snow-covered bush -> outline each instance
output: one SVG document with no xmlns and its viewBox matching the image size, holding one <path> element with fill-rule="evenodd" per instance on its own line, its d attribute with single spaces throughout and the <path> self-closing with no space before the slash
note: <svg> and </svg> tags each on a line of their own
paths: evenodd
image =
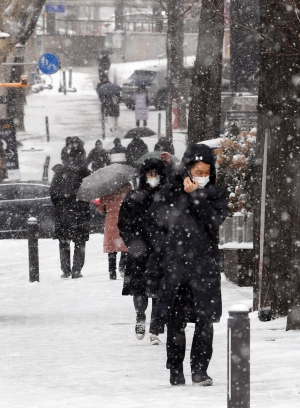
<svg viewBox="0 0 300 408">
<path fill-rule="evenodd" d="M 218 172 L 217 181 L 218 185 L 227 191 L 229 200 L 228 207 L 233 212 L 241 212 L 246 215 L 252 208 L 252 204 L 254 181 L 253 173 L 254 169 L 254 162 L 256 135 L 256 128 L 252 128 L 250 132 L 239 132 L 238 128 L 235 126 L 230 129 L 226 136 L 220 143 L 220 148 L 216 150 L 218 167 Z"/>
</svg>

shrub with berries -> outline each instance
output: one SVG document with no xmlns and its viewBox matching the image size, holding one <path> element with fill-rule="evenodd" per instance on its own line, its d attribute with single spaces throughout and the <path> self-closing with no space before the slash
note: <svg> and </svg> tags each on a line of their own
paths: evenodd
<svg viewBox="0 0 300 408">
<path fill-rule="evenodd" d="M 220 147 L 216 150 L 218 167 L 218 172 L 217 181 L 219 186 L 225 189 L 228 193 L 228 207 L 232 212 L 240 212 L 247 216 L 248 211 L 252 211 L 253 205 L 252 201 L 254 188 L 254 166 L 255 154 L 256 128 L 252 128 L 250 132 L 240 132 L 238 128 L 234 125 L 228 132 L 220 143 Z"/>
</svg>

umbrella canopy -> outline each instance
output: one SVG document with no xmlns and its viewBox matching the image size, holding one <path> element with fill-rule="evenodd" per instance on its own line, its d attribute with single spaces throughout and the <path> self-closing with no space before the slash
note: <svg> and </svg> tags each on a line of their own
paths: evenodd
<svg viewBox="0 0 300 408">
<path fill-rule="evenodd" d="M 124 138 L 132 138 L 136 136 L 143 137 L 147 137 L 155 135 L 156 133 L 152 130 L 146 127 L 138 127 L 130 130 L 125 134 Z"/>
<path fill-rule="evenodd" d="M 97 88 L 97 92 L 99 97 L 110 96 L 114 96 L 120 94 L 121 90 L 121 87 L 118 85 L 111 83 L 105 83 Z"/>
<path fill-rule="evenodd" d="M 147 159 L 153 158 L 160 159 L 163 152 L 161 151 L 152 151 L 154 152 L 149 152 L 138 158 L 134 163 L 141 164 Z M 171 155 L 173 163 L 179 163 L 180 161 L 178 158 L 173 155 Z"/>
<path fill-rule="evenodd" d="M 77 195 L 77 199 L 83 201 L 90 201 L 94 199 L 103 197 L 109 195 L 113 193 L 132 179 L 135 173 L 135 169 L 127 165 L 115 163 L 100 169 L 84 179 L 78 191 Z"/>
</svg>

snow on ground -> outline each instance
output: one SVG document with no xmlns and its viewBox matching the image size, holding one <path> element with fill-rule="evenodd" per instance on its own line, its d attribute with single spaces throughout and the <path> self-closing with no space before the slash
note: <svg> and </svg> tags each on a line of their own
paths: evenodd
<svg viewBox="0 0 300 408">
<path fill-rule="evenodd" d="M 148 333 L 143 341 L 138 341 L 134 335 L 135 314 L 131 297 L 121 297 L 122 281 L 119 275 L 116 281 L 108 280 L 107 255 L 102 253 L 103 236 L 95 233 L 87 244 L 86 263 L 83 269 L 84 278 L 76 280 L 61 280 L 60 276 L 58 242 L 51 240 L 39 240 L 40 274 L 40 283 L 29 283 L 28 278 L 27 240 L 1 240 L 1 273 L 0 321 L 1 363 L 0 370 L 1 392 L 1 408 L 37 408 L 72 407 L 76 408 L 147 407 L 190 407 L 209 406 L 213 408 L 226 407 L 227 377 L 227 354 L 226 327 L 229 307 L 237 303 L 251 304 L 251 288 L 239 288 L 223 279 L 222 285 L 224 312 L 220 323 L 215 325 L 214 354 L 208 371 L 214 380 L 214 386 L 209 388 L 192 387 L 189 366 L 189 355 L 193 325 L 187 325 L 187 355 L 184 366 L 187 383 L 186 387 L 170 387 L 169 382 L 169 372 L 165 367 L 166 353 L 165 348 L 166 336 L 162 335 L 163 346 L 150 346 Z M 300 398 L 299 351 L 299 332 L 285 332 L 285 318 L 262 324 L 254 312 L 251 316 L 251 407 L 271 408 L 298 407 Z M 148 309 L 146 318 L 149 324 L 150 317 Z"/>
<path fill-rule="evenodd" d="M 169 382 L 169 372 L 165 367 L 166 354 L 165 349 L 166 335 L 161 336 L 163 346 L 150 346 L 148 334 L 143 341 L 138 341 L 134 335 L 135 315 L 131 297 L 121 297 L 122 278 L 112 281 L 108 278 L 107 255 L 102 253 L 103 239 L 102 234 L 94 234 L 87 244 L 86 261 L 83 271 L 84 278 L 76 280 L 61 280 L 59 263 L 58 242 L 46 239 L 39 241 L 40 283 L 29 283 L 27 240 L 0 240 L 0 263 L 1 288 L 0 305 L 0 326 L 1 361 L 0 370 L 1 394 L 1 408 L 98 408 L 141 407 L 160 408 L 205 407 L 222 408 L 227 406 L 227 326 L 228 309 L 239 302 L 250 306 L 252 302 L 252 288 L 238 288 L 222 277 L 222 287 L 224 312 L 220 323 L 215 325 L 214 354 L 208 371 L 214 380 L 214 386 L 206 388 L 192 387 L 189 366 L 189 355 L 193 325 L 187 325 L 187 352 L 184 366 L 187 383 L 186 387 L 170 387 Z M 97 73 L 91 69 L 78 69 L 74 75 L 74 85 L 79 92 L 65 95 L 57 93 L 57 89 L 29 96 L 26 108 L 26 131 L 17 135 L 23 146 L 18 149 L 22 179 L 41 179 L 43 163 L 47 154 L 51 156 L 50 167 L 59 162 L 61 149 L 67 136 L 78 135 L 84 139 L 87 151 L 92 148 L 95 141 L 101 134 L 99 104 L 94 88 L 97 82 Z M 285 331 L 286 318 L 264 323 L 258 320 L 257 313 L 251 313 L 251 408 L 297 408 L 300 403 L 299 345 L 300 341 L 300 332 Z M 122 106 L 119 132 L 120 138 L 134 123 L 134 113 Z M 184 135 L 179 135 L 175 143 L 176 155 L 180 158 L 184 150 Z M 46 142 L 44 123 L 46 114 L 50 120 L 50 143 Z M 157 124 L 157 111 L 150 113 L 149 127 L 154 129 Z M 115 135 L 109 135 L 103 145 L 110 146 Z M 130 71 L 129 64 L 123 64 L 124 69 Z M 147 323 L 151 319 L 147 310 Z M 57 85 L 59 79 L 57 75 L 54 81 Z"/>
</svg>

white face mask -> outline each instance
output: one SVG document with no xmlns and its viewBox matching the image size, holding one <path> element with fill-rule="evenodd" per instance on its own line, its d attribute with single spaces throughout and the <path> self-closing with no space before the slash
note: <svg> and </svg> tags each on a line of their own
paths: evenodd
<svg viewBox="0 0 300 408">
<path fill-rule="evenodd" d="M 199 188 L 204 188 L 209 181 L 210 180 L 210 176 L 204 177 L 197 177 L 193 176 L 193 180 L 197 181 L 199 185 Z"/>
<path fill-rule="evenodd" d="M 152 177 L 147 179 L 147 183 L 153 188 L 154 188 L 159 185 L 160 181 L 160 177 Z"/>
</svg>

